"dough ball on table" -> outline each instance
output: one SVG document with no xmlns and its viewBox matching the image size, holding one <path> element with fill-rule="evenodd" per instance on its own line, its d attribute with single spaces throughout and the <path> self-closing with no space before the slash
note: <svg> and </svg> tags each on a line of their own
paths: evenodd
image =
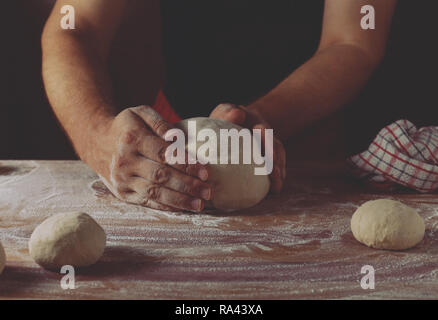
<svg viewBox="0 0 438 320">
<path fill-rule="evenodd" d="M 6 257 L 4 249 L 1 243 L 0 244 L 0 274 L 2 273 L 5 266 L 6 261 Z"/>
<path fill-rule="evenodd" d="M 196 121 L 196 136 L 201 129 L 212 129 L 215 133 L 217 137 L 217 164 L 209 164 L 210 170 L 210 176 L 207 182 L 213 185 L 213 195 L 212 202 L 214 207 L 218 209 L 242 209 L 254 206 L 264 199 L 268 193 L 270 188 L 270 181 L 268 175 L 254 175 L 254 168 L 261 167 L 253 163 L 247 164 L 243 164 L 243 143 L 241 137 L 239 142 L 240 159 L 239 164 L 232 164 L 229 159 L 229 164 L 220 164 L 220 129 L 236 129 L 239 131 L 244 128 L 227 121 L 216 119 L 199 117 L 184 120 L 175 125 L 184 131 L 186 139 L 188 141 L 188 121 Z M 197 141 L 196 150 L 207 142 L 208 138 L 204 141 Z M 229 138 L 228 147 L 228 151 L 229 158 L 231 157 L 231 144 Z M 188 142 L 186 141 L 186 148 Z"/>
<path fill-rule="evenodd" d="M 58 270 L 65 265 L 71 265 L 75 267 L 83 267 L 91 265 L 97 262 L 102 255 L 104 251 L 106 243 L 106 234 L 100 225 L 91 217 L 88 214 L 79 212 L 57 214 L 47 219 L 38 226 L 32 234 L 29 243 L 29 251 L 31 256 L 38 264 L 47 269 L 54 270 Z"/>
<path fill-rule="evenodd" d="M 368 246 L 379 249 L 403 250 L 413 247 L 423 239 L 425 231 L 425 225 L 423 220 L 413 208 L 407 206 L 400 202 L 387 199 L 380 199 L 367 202 L 360 206 L 353 215 L 351 221 L 351 229 L 356 240 Z"/>
</svg>

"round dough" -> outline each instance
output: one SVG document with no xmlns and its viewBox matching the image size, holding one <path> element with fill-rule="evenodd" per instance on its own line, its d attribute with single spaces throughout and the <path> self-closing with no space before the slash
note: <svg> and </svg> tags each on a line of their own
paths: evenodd
<svg viewBox="0 0 438 320">
<path fill-rule="evenodd" d="M 5 266 L 6 261 L 6 257 L 5 252 L 1 243 L 0 244 L 0 275 L 3 271 Z"/>
<path fill-rule="evenodd" d="M 29 251 L 31 256 L 38 264 L 47 269 L 59 269 L 65 265 L 71 265 L 77 267 L 83 267 L 95 264 L 103 254 L 106 242 L 106 234 L 100 225 L 92 218 L 88 214 L 79 212 L 57 214 L 51 217 L 42 222 L 34 231 L 31 236 L 29 243 Z"/>
<path fill-rule="evenodd" d="M 353 215 L 351 221 L 351 229 L 356 240 L 368 246 L 379 249 L 384 249 L 401 250 L 410 248 L 416 245 L 423 239 L 425 231 L 425 225 L 423 220 L 416 211 L 400 202 L 388 199 L 380 199 L 367 202 L 360 206 Z"/>
<path fill-rule="evenodd" d="M 219 165 L 220 149 L 220 141 L 219 137 L 220 129 L 236 129 L 240 131 L 243 128 L 227 121 L 216 119 L 199 117 L 185 120 L 176 125 L 183 130 L 187 140 L 188 121 L 196 121 L 196 126 L 197 132 L 206 128 L 214 130 L 218 138 L 217 148 L 218 164 L 209 164 L 211 172 L 208 182 L 213 185 L 213 193 L 212 202 L 214 207 L 220 209 L 242 209 L 254 206 L 265 198 L 270 188 L 270 183 L 268 175 L 254 175 L 254 169 L 258 166 L 254 164 L 243 164 L 242 139 L 240 139 L 240 160 L 238 164 Z M 198 142 L 197 149 L 206 142 Z"/>
</svg>

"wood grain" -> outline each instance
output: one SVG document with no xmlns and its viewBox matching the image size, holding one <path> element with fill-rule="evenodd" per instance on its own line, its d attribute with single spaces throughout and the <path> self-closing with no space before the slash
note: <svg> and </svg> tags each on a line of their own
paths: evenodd
<svg viewBox="0 0 438 320">
<path fill-rule="evenodd" d="M 391 194 L 377 194 L 342 175 L 342 167 L 319 163 L 293 163 L 288 170 L 288 181 L 282 195 L 271 195 L 257 207 L 237 212 L 210 211 L 200 214 L 162 212 L 123 203 L 114 198 L 86 165 L 78 161 L 0 161 L 0 238 L 7 255 L 7 265 L 0 279 L 0 298 L 49 299 L 311 299 L 326 298 L 357 299 L 407 298 L 438 299 L 438 200 L 436 194 L 423 195 L 415 193 Z M 34 263 L 28 254 L 27 243 L 34 228 L 46 218 L 56 213 L 77 210 L 87 212 L 101 224 L 107 233 L 107 247 L 103 257 L 96 265 L 77 271 L 75 290 L 62 290 L 60 283 L 62 275 L 44 270 Z M 416 208 L 427 224 L 425 239 L 415 248 L 405 251 L 387 251 L 370 249 L 354 240 L 350 230 L 350 218 L 357 207 L 365 201 L 378 198 L 394 198 Z M 360 286 L 362 265 L 373 265 L 376 273 L 376 290 L 363 290 Z"/>
</svg>

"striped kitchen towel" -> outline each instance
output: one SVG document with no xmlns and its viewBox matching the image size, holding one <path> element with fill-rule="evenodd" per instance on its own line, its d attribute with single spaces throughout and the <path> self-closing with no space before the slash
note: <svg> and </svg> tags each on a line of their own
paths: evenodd
<svg viewBox="0 0 438 320">
<path fill-rule="evenodd" d="M 354 175 L 366 180 L 374 186 L 384 189 L 390 190 L 400 186 L 411 188 L 424 193 L 433 191 L 438 189 L 438 127 L 425 127 L 417 129 L 414 124 L 407 120 L 399 120 L 382 129 L 367 150 L 348 159 L 348 164 Z"/>
</svg>

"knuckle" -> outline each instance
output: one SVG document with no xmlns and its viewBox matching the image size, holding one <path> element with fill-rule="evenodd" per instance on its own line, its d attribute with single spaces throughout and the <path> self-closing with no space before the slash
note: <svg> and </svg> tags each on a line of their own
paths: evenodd
<svg viewBox="0 0 438 320">
<path fill-rule="evenodd" d="M 151 106 L 145 105 L 141 105 L 136 107 L 135 107 L 132 109 L 139 111 L 143 111 L 150 112 L 152 110 Z"/>
<path fill-rule="evenodd" d="M 115 172 L 113 176 L 114 176 L 114 180 L 119 184 L 125 184 L 127 181 L 127 175 L 122 172 L 118 171 L 116 172 Z"/>
<path fill-rule="evenodd" d="M 157 119 L 153 122 L 152 127 L 153 131 L 158 133 L 162 133 L 164 134 L 166 132 L 162 132 L 160 131 L 165 131 L 167 127 L 167 122 L 161 119 Z"/>
<path fill-rule="evenodd" d="M 158 166 L 153 172 L 151 177 L 153 182 L 155 183 L 162 184 L 168 181 L 170 176 L 170 173 L 167 167 L 165 166 Z"/>
<path fill-rule="evenodd" d="M 194 195 L 198 193 L 199 193 L 200 186 L 195 183 L 191 178 L 189 181 L 187 181 L 183 182 L 183 188 L 182 186 L 183 193 Z"/>
<path fill-rule="evenodd" d="M 159 162 L 164 163 L 166 162 L 166 157 L 167 147 L 168 149 L 167 145 L 165 145 L 159 148 L 157 153 L 158 159 Z"/>
<path fill-rule="evenodd" d="M 159 186 L 154 184 L 148 187 L 147 186 L 146 193 L 146 199 L 150 200 L 154 200 L 159 199 L 160 195 L 160 188 Z"/>
<path fill-rule="evenodd" d="M 116 172 L 117 172 L 121 171 L 119 170 L 127 166 L 128 162 L 127 158 L 119 155 L 114 158 L 114 163 L 113 167 Z"/>
<path fill-rule="evenodd" d="M 178 183 L 177 188 L 178 191 L 184 194 L 192 194 L 193 189 L 192 188 L 189 184 L 183 181 Z"/>
<path fill-rule="evenodd" d="M 195 166 L 184 163 L 179 165 L 178 168 L 180 171 L 185 173 L 189 175 L 194 174 L 196 171 Z"/>
<path fill-rule="evenodd" d="M 129 172 L 126 168 L 127 164 L 126 160 L 122 159 L 116 159 L 113 164 L 111 172 L 111 180 L 118 185 L 126 183 L 129 176 Z"/>
<path fill-rule="evenodd" d="M 176 206 L 180 208 L 191 209 L 192 207 L 191 203 L 192 199 L 191 197 L 183 195 L 180 195 L 174 199 Z"/>
<path fill-rule="evenodd" d="M 138 142 L 139 138 L 139 134 L 138 130 L 134 129 L 130 129 L 122 133 L 121 137 L 121 141 L 123 144 L 130 145 L 134 145 Z"/>
<path fill-rule="evenodd" d="M 120 112 L 117 116 L 117 118 L 120 118 L 118 119 L 129 117 L 132 113 L 131 108 L 127 108 L 129 109 L 126 109 Z"/>
</svg>

